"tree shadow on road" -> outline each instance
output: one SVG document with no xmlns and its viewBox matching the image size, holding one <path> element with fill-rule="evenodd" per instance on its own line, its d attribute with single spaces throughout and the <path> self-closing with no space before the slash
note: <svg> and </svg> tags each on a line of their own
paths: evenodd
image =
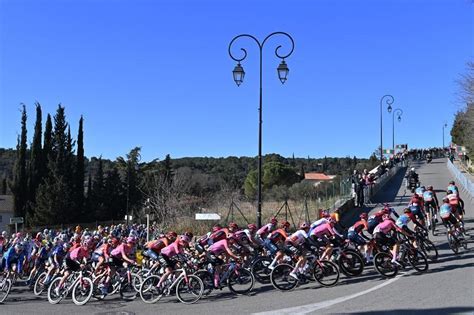
<svg viewBox="0 0 474 315">
<path fill-rule="evenodd" d="M 463 313 L 464 314 L 472 314 L 474 311 L 474 307 L 445 307 L 441 308 L 419 309 L 406 309 L 388 310 L 384 310 L 370 311 L 362 312 L 340 313 L 343 314 L 374 314 L 391 315 L 408 314 L 422 315 L 427 314 L 425 315 L 442 314 L 455 314 L 453 313 L 459 314 Z"/>
</svg>

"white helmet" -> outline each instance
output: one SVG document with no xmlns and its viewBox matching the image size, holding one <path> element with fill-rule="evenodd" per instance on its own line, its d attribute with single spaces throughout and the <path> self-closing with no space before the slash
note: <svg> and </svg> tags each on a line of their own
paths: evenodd
<svg viewBox="0 0 474 315">
<path fill-rule="evenodd" d="M 414 173 L 415 169 L 414 166 L 413 168 L 412 166 L 411 171 L 413 171 Z"/>
<path fill-rule="evenodd" d="M 9 234 L 5 231 L 4 232 L 3 230 L 1 235 L 6 238 L 8 235 Z"/>
</svg>

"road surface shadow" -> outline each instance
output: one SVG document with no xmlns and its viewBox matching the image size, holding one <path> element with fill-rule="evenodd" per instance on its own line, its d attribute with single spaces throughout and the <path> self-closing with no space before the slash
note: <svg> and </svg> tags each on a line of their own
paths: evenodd
<svg viewBox="0 0 474 315">
<path fill-rule="evenodd" d="M 474 308 L 472 307 L 445 307 L 441 308 L 417 309 L 408 309 L 386 310 L 368 311 L 364 312 L 360 312 L 340 313 L 341 314 L 374 314 L 393 315 L 397 315 L 401 314 L 408 315 L 413 314 L 420 315 L 427 314 L 425 315 L 442 314 L 473 314 Z"/>
</svg>

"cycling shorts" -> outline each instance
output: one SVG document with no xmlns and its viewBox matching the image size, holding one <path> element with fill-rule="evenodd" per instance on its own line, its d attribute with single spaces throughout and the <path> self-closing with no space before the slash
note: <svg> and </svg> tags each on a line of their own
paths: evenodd
<svg viewBox="0 0 474 315">
<path fill-rule="evenodd" d="M 396 240 L 395 239 L 391 237 L 387 237 L 385 234 L 381 233 L 376 233 L 374 238 L 375 238 L 376 243 L 381 246 L 385 246 L 384 245 L 391 248 L 392 247 L 396 244 Z"/>
<path fill-rule="evenodd" d="M 157 253 L 150 249 L 149 249 L 145 251 L 144 250 L 143 255 L 144 257 L 148 257 L 153 260 L 156 261 L 159 259 L 159 255 Z"/>
<path fill-rule="evenodd" d="M 449 224 L 455 225 L 457 224 L 457 220 L 452 213 L 447 217 L 442 218 L 442 221 L 445 226 L 449 226 Z"/>
<path fill-rule="evenodd" d="M 348 239 L 358 245 L 362 246 L 366 244 L 366 240 L 360 235 L 356 232 L 354 231 L 350 231 L 347 236 L 348 236 Z"/>
<path fill-rule="evenodd" d="M 268 239 L 267 238 L 264 242 L 264 247 L 272 254 L 270 255 L 274 255 L 278 252 L 278 248 L 272 241 Z"/>
<path fill-rule="evenodd" d="M 301 256 L 303 253 L 302 249 L 293 245 L 289 243 L 290 244 L 285 244 L 283 248 L 283 252 L 287 255 L 292 256 Z"/>
<path fill-rule="evenodd" d="M 176 262 L 174 261 L 169 257 L 163 254 L 161 254 L 158 256 L 158 260 L 160 263 L 161 267 L 165 268 L 167 267 L 171 267 L 169 268 L 174 269 Z"/>
<path fill-rule="evenodd" d="M 216 266 L 220 266 L 224 264 L 224 260 L 223 260 L 216 255 L 212 253 L 207 253 L 207 257 L 209 261 L 214 267 Z"/>
<path fill-rule="evenodd" d="M 80 263 L 76 261 L 71 259 L 68 257 L 66 257 L 65 261 L 66 269 L 70 271 L 76 272 L 80 270 Z"/>
</svg>

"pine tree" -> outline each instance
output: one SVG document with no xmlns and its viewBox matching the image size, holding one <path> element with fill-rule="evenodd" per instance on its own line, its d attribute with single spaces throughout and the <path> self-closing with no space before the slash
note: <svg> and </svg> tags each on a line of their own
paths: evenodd
<svg viewBox="0 0 474 315">
<path fill-rule="evenodd" d="M 173 173 L 173 172 L 171 159 L 170 154 L 167 154 L 164 161 L 163 162 L 163 173 L 167 181 L 171 182 L 174 174 Z"/>
<path fill-rule="evenodd" d="M 14 196 L 13 199 L 13 208 L 15 217 L 24 217 L 26 212 L 26 208 L 28 197 L 28 182 L 26 170 L 27 131 L 26 125 L 27 119 L 26 108 L 24 104 L 23 106 L 21 122 L 21 134 L 17 141 L 17 155 L 15 163 L 14 172 L 14 177 L 12 182 L 10 185 L 11 190 Z"/>
<path fill-rule="evenodd" d="M 75 185 L 74 189 L 75 195 L 75 202 L 78 212 L 83 219 L 85 217 L 84 206 L 84 185 L 85 175 L 84 158 L 83 135 L 83 119 L 82 115 L 79 121 L 79 125 L 77 141 L 77 151 L 75 171 L 74 175 Z"/>
<path fill-rule="evenodd" d="M 34 207 L 35 209 L 36 193 L 37 189 L 41 181 L 42 175 L 43 164 L 42 147 L 42 114 L 41 105 L 38 103 L 36 103 L 36 119 L 33 140 L 31 148 L 31 153 L 29 166 L 28 201 L 27 221 L 32 218 Z"/>
</svg>

